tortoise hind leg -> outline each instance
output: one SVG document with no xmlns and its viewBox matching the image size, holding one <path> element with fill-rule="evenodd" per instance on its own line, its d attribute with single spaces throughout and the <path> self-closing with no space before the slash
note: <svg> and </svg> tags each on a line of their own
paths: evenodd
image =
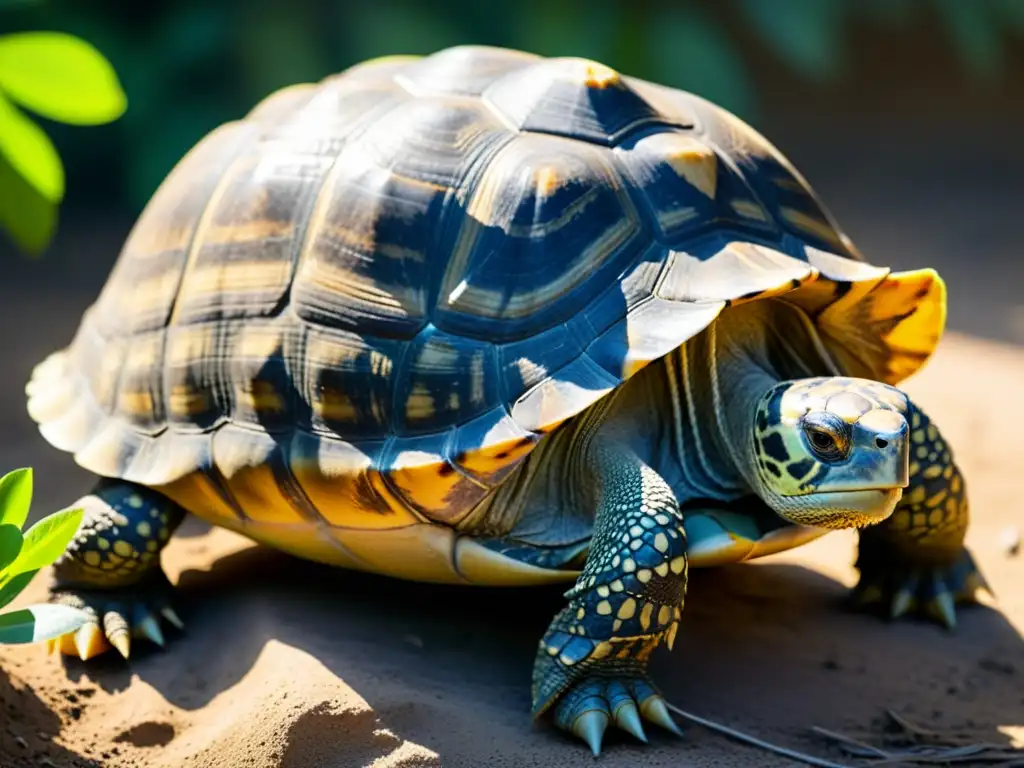
<svg viewBox="0 0 1024 768">
<path fill-rule="evenodd" d="M 947 445 L 936 427 L 920 409 L 912 404 L 908 418 L 911 424 L 910 482 L 893 514 L 886 521 L 860 530 L 857 564 L 861 576 L 852 596 L 854 604 L 861 607 L 880 607 L 891 620 L 913 611 L 927 615 L 953 630 L 956 623 L 955 604 L 975 602 L 976 590 L 989 588 L 964 543 L 969 515 L 965 484 Z"/>
<path fill-rule="evenodd" d="M 597 756 L 605 729 L 611 723 L 646 742 L 641 718 L 679 734 L 661 697 L 645 672 L 650 654 L 663 640 L 671 648 L 677 628 L 687 581 L 686 539 L 678 504 L 666 482 L 627 449 L 613 446 L 592 448 L 581 471 L 584 488 L 589 488 L 597 513 L 590 553 L 577 583 L 567 594 L 570 603 L 553 620 L 539 645 L 533 672 L 533 713 L 535 717 L 551 708 L 556 725 L 586 741 Z"/>
<path fill-rule="evenodd" d="M 144 637 L 161 646 L 164 642 L 159 616 L 181 629 L 181 622 L 170 606 L 171 586 L 160 567 L 160 552 L 184 517 L 184 509 L 149 488 L 117 480 L 103 480 L 86 496 L 74 504 L 84 509 L 84 518 L 78 534 L 55 565 L 56 580 L 51 592 L 51 601 L 79 607 L 91 615 L 93 619 L 74 633 L 52 641 L 63 652 L 85 660 L 115 647 L 126 659 L 129 655 L 132 635 Z"/>
</svg>

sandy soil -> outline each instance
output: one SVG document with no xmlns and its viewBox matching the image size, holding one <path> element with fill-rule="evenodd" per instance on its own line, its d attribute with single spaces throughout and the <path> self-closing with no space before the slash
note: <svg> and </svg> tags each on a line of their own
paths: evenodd
<svg viewBox="0 0 1024 768">
<path fill-rule="evenodd" d="M 528 718 L 529 674 L 535 642 L 559 604 L 558 590 L 481 591 L 423 586 L 321 568 L 252 545 L 238 536 L 190 522 L 164 555 L 165 566 L 180 589 L 180 612 L 189 626 L 185 634 L 173 633 L 166 652 L 138 648 L 130 664 L 115 658 L 63 664 L 37 647 L 0 650 L 0 766 L 279 766 L 283 767 L 595 765 L 584 748 Z M 907 387 L 942 425 L 968 478 L 974 514 L 969 542 L 1000 599 L 997 605 L 963 610 L 955 634 L 919 621 L 886 622 L 845 612 L 839 603 L 853 580 L 854 537 L 844 532 L 761 563 L 695 573 L 675 652 L 657 654 L 653 672 L 670 700 L 686 709 L 796 749 L 852 765 L 857 762 L 809 731 L 812 724 L 868 738 L 880 734 L 888 707 L 934 730 L 973 734 L 979 741 L 1024 744 L 1024 556 L 1008 553 L 1008 529 L 1024 525 L 1024 503 L 1017 486 L 1024 463 L 1017 448 L 1024 363 L 1023 350 L 950 333 L 932 364 Z M 607 740 L 602 766 L 782 766 L 794 764 L 692 726 L 683 741 L 658 733 L 647 748 L 617 733 Z M 47 583 L 40 577 L 26 599 L 41 599 Z"/>
</svg>

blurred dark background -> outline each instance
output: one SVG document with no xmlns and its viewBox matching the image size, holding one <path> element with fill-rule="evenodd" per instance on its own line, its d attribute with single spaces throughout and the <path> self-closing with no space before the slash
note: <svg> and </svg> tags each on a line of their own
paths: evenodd
<svg viewBox="0 0 1024 768">
<path fill-rule="evenodd" d="M 288 0 L 153 0 L 131 3 L 120 0 L 0 0 L 0 31 L 59 30 L 85 37 L 111 60 L 128 94 L 128 110 L 120 120 L 102 127 L 69 127 L 40 120 L 64 157 L 68 184 L 56 238 L 41 258 L 30 259 L 0 241 L 0 347 L 4 363 L 0 395 L 0 468 L 26 465 L 59 467 L 75 489 L 41 487 L 40 504 L 64 503 L 87 483 L 68 457 L 54 457 L 24 413 L 23 385 L 33 364 L 70 339 L 80 313 L 98 291 L 134 218 L 167 171 L 196 140 L 222 121 L 239 117 L 268 92 L 290 83 L 315 80 L 365 58 L 392 53 L 427 53 L 453 44 L 478 43 L 520 48 L 542 54 L 588 56 L 635 76 L 694 91 L 731 109 L 767 135 L 802 171 L 870 261 L 900 268 L 935 265 L 950 283 L 950 329 L 1015 343 L 1024 343 L 1024 262 L 1020 257 L 1024 212 L 1024 0 L 435 0 Z"/>
</svg>

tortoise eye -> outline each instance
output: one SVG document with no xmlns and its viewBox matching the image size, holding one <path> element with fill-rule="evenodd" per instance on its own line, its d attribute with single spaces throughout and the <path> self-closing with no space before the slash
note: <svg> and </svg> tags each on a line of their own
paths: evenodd
<svg viewBox="0 0 1024 768">
<path fill-rule="evenodd" d="M 833 437 L 825 432 L 817 431 L 811 432 L 811 442 L 816 449 L 823 452 L 833 451 L 838 447 Z"/>
<path fill-rule="evenodd" d="M 846 451 L 847 442 L 842 424 L 828 414 L 818 414 L 816 418 L 809 418 L 805 420 L 803 427 L 808 442 L 813 452 L 820 458 L 827 461 L 835 461 L 843 458 Z"/>
</svg>

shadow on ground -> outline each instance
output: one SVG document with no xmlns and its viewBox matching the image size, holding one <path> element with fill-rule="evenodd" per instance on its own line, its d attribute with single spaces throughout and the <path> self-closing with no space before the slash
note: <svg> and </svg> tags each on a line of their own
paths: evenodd
<svg viewBox="0 0 1024 768">
<path fill-rule="evenodd" d="M 529 676 L 537 640 L 562 602 L 558 589 L 483 590 L 414 584 L 319 566 L 256 546 L 216 560 L 210 571 L 186 570 L 179 580 L 180 612 L 191 629 L 172 638 L 165 653 L 141 648 L 129 665 L 112 656 L 90 662 L 67 661 L 70 680 L 88 679 L 112 693 L 124 689 L 136 674 L 177 707 L 196 711 L 246 677 L 267 642 L 275 640 L 308 653 L 372 705 L 361 740 L 368 760 L 393 750 L 393 735 L 427 747 L 445 758 L 462 754 L 464 721 L 485 719 L 558 756 L 576 748 L 551 728 L 529 724 Z M 770 729 L 787 734 L 786 745 L 821 755 L 831 749 L 808 731 L 815 724 L 864 736 L 881 731 L 887 707 L 935 730 L 968 728 L 981 741 L 1008 744 L 998 725 L 1024 724 L 1021 676 L 1024 671 L 1024 641 L 998 612 L 981 606 L 962 610 L 959 630 L 952 634 L 925 622 L 907 621 L 891 624 L 843 610 L 844 586 L 810 569 L 790 564 L 758 564 L 695 572 L 675 652 L 657 654 L 652 671 L 667 698 L 683 708 L 755 733 Z M 292 727 L 291 750 L 325 742 L 301 737 L 311 728 L 329 737 L 331 728 L 343 728 L 345 744 L 351 744 L 359 723 L 324 710 L 305 713 Z M 645 748 L 616 733 L 609 736 L 608 765 L 640 758 Z M 679 746 L 679 757 L 717 737 L 695 730 Z M 446 701 L 475 715 L 460 719 Z M 665 745 L 670 739 L 659 734 L 653 741 Z M 821 690 L 830 691 L 823 709 Z"/>
</svg>

